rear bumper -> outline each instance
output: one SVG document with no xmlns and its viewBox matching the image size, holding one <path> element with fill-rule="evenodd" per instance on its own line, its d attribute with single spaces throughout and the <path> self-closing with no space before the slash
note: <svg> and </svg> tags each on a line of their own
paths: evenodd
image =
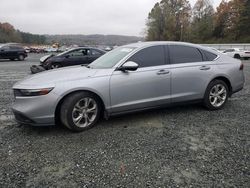
<svg viewBox="0 0 250 188">
<path fill-rule="evenodd" d="M 233 91 L 232 91 L 231 95 L 240 91 L 244 88 L 243 86 L 239 88 L 238 88 Z"/>
</svg>

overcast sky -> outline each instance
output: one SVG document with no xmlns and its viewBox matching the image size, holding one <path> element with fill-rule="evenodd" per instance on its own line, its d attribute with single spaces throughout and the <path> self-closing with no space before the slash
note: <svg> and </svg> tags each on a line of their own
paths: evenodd
<svg viewBox="0 0 250 188">
<path fill-rule="evenodd" d="M 161 0 L 0 0 L 0 22 L 9 22 L 16 28 L 22 31 L 29 32 L 36 34 L 108 34 L 129 35 L 140 36 L 145 28 L 146 19 L 148 14 L 156 2 Z M 218 6 L 221 0 L 212 0 L 214 7 Z M 193 6 L 196 0 L 190 0 L 191 5 Z"/>
</svg>

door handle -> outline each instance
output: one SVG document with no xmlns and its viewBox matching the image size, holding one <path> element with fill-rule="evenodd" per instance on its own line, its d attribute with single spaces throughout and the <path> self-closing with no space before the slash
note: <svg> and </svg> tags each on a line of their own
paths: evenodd
<svg viewBox="0 0 250 188">
<path fill-rule="evenodd" d="M 206 66 L 202 66 L 198 69 L 203 70 L 208 70 L 212 67 Z"/>
<path fill-rule="evenodd" d="M 171 72 L 169 70 L 165 70 L 163 69 L 159 71 L 158 70 L 157 75 L 169 74 Z"/>
</svg>

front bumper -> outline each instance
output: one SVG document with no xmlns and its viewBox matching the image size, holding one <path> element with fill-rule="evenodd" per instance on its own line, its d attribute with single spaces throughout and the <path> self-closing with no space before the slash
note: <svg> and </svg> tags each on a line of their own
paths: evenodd
<svg viewBox="0 0 250 188">
<path fill-rule="evenodd" d="M 43 96 L 25 97 L 16 97 L 13 105 L 12 108 L 15 118 L 17 122 L 23 124 L 27 124 L 37 126 L 41 126 L 54 125 L 55 123 L 55 113 L 58 96 L 51 92 L 51 93 L 48 94 Z"/>
</svg>

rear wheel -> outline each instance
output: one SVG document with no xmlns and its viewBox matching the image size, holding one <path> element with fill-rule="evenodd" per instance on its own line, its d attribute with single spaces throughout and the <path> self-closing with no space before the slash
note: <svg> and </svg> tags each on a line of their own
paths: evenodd
<svg viewBox="0 0 250 188">
<path fill-rule="evenodd" d="M 224 106 L 228 99 L 229 94 L 229 90 L 227 85 L 224 81 L 220 80 L 215 80 L 211 82 L 210 83 L 207 88 L 205 93 L 204 100 L 204 105 L 210 110 L 216 110 L 220 109 Z"/>
<path fill-rule="evenodd" d="M 235 54 L 234 57 L 234 58 L 239 59 L 241 58 L 239 54 Z"/>
<path fill-rule="evenodd" d="M 24 55 L 20 54 L 18 57 L 19 62 L 20 61 L 23 61 L 25 59 Z"/>
<path fill-rule="evenodd" d="M 96 124 L 100 117 L 101 111 L 101 103 L 98 98 L 94 95 L 90 93 L 86 92 L 80 92 L 69 95 L 65 100 L 64 100 L 61 106 L 60 113 L 60 118 L 63 125 L 72 130 L 78 132 L 86 130 L 92 127 Z"/>
</svg>

